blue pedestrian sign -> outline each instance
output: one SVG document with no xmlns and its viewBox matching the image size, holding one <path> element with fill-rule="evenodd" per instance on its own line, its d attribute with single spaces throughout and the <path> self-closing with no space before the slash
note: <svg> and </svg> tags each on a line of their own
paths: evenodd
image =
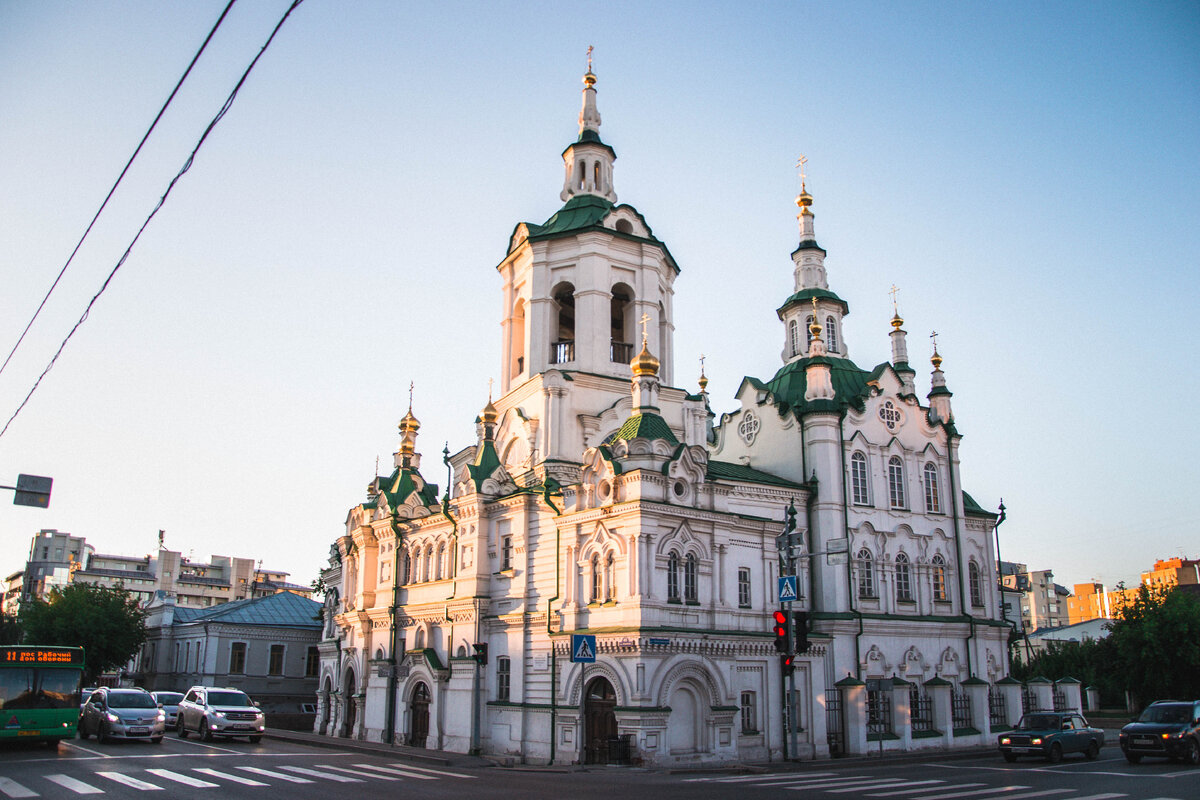
<svg viewBox="0 0 1200 800">
<path fill-rule="evenodd" d="M 571 634 L 571 662 L 578 663 L 595 663 L 596 659 L 596 636 L 584 634 Z"/>
<path fill-rule="evenodd" d="M 791 602 L 798 600 L 797 580 L 797 576 L 791 575 L 778 577 L 778 602 Z"/>
</svg>

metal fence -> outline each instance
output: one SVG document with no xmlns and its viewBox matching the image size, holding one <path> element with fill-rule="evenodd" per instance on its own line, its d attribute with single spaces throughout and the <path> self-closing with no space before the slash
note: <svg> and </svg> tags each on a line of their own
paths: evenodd
<svg viewBox="0 0 1200 800">
<path fill-rule="evenodd" d="M 826 708 L 826 718 L 827 740 L 831 756 L 842 755 L 845 751 L 845 740 L 842 709 L 842 697 L 839 689 L 830 689 L 825 692 Z"/>
<path fill-rule="evenodd" d="M 1069 709 L 1065 693 L 1056 688 L 1053 692 L 1053 711 L 1065 711 Z"/>
<path fill-rule="evenodd" d="M 1000 693 L 989 687 L 988 699 L 990 720 L 992 727 L 1000 727 L 1008 724 L 1007 713 L 1007 707 L 1004 696 Z"/>
<path fill-rule="evenodd" d="M 893 734 L 892 695 L 890 691 L 877 691 L 867 691 L 867 730 L 869 734 Z"/>
<path fill-rule="evenodd" d="M 972 723 L 972 713 L 970 699 L 969 695 L 964 691 L 951 693 L 951 701 L 953 725 L 956 728 L 962 728 L 971 727 Z"/>
<path fill-rule="evenodd" d="M 933 730 L 932 707 L 931 698 L 927 695 L 921 694 L 918 688 L 914 686 L 910 691 L 910 705 L 911 727 L 913 732 L 924 732 Z"/>
<path fill-rule="evenodd" d="M 1023 685 L 1021 691 L 1021 695 L 1022 713 L 1027 713 L 1038 710 L 1037 705 L 1036 693 L 1030 687 Z"/>
</svg>

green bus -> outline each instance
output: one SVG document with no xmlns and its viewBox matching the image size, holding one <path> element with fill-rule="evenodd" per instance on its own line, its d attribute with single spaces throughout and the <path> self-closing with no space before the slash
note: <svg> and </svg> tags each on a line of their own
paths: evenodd
<svg viewBox="0 0 1200 800">
<path fill-rule="evenodd" d="M 80 708 L 80 688 L 85 655 L 82 647 L 0 646 L 0 743 L 16 741 L 45 741 L 55 748 L 60 740 L 75 738 Z"/>
</svg>

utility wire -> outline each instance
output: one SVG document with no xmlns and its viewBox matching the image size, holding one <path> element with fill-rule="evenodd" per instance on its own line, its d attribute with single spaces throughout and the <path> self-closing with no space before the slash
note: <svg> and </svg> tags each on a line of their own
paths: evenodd
<svg viewBox="0 0 1200 800">
<path fill-rule="evenodd" d="M 181 169 L 171 181 L 155 207 L 150 213 L 100 288 L 88 304 L 83 313 L 61 344 L 24 399 L 0 431 L 1 438 L 25 406 L 64 350 L 69 340 L 88 317 L 92 308 L 126 260 L 143 232 L 161 208 L 177 182 L 192 166 L 194 159 L 212 131 L 231 107 L 238 93 L 254 68 L 290 15 L 304 0 L 293 0 L 257 54 L 246 69 L 219 111 L 210 122 L 192 150 Z"/>
<path fill-rule="evenodd" d="M 144 145 L 223 21 L 236 0 L 230 1 L 195 55 L 131 156 L 49 289 L 3 363 L 0 367 L 0 375 L 8 365 L 77 253 L 81 247 Z"/>
</svg>

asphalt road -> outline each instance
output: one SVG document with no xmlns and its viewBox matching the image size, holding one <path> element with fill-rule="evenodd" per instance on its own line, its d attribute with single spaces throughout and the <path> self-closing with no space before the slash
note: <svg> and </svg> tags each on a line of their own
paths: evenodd
<svg viewBox="0 0 1200 800">
<path fill-rule="evenodd" d="M 285 797 L 289 800 L 371 800 L 396 797 L 447 798 L 467 800 L 529 798 L 621 800 L 652 796 L 657 800 L 708 798 L 812 798 L 816 800 L 1075 800 L 1195 800 L 1200 799 L 1200 769 L 1158 761 L 1129 766 L 1114 747 L 1106 747 L 1096 762 L 1071 757 L 1056 765 L 1030 760 L 1008 765 L 996 755 L 942 761 L 935 754 L 923 759 L 807 762 L 801 765 L 770 765 L 764 771 L 681 773 L 618 767 L 578 769 L 507 769 L 474 762 L 441 766 L 400 759 L 389 753 L 372 753 L 352 749 L 322 748 L 268 738 L 256 746 L 240 740 L 205 743 L 168 736 L 163 743 L 77 741 L 65 743 L 56 754 L 42 745 L 0 750 L 0 798 L 72 798 L 84 794 L 143 799 L 146 792 L 162 792 L 157 797 L 208 800 Z"/>
</svg>

